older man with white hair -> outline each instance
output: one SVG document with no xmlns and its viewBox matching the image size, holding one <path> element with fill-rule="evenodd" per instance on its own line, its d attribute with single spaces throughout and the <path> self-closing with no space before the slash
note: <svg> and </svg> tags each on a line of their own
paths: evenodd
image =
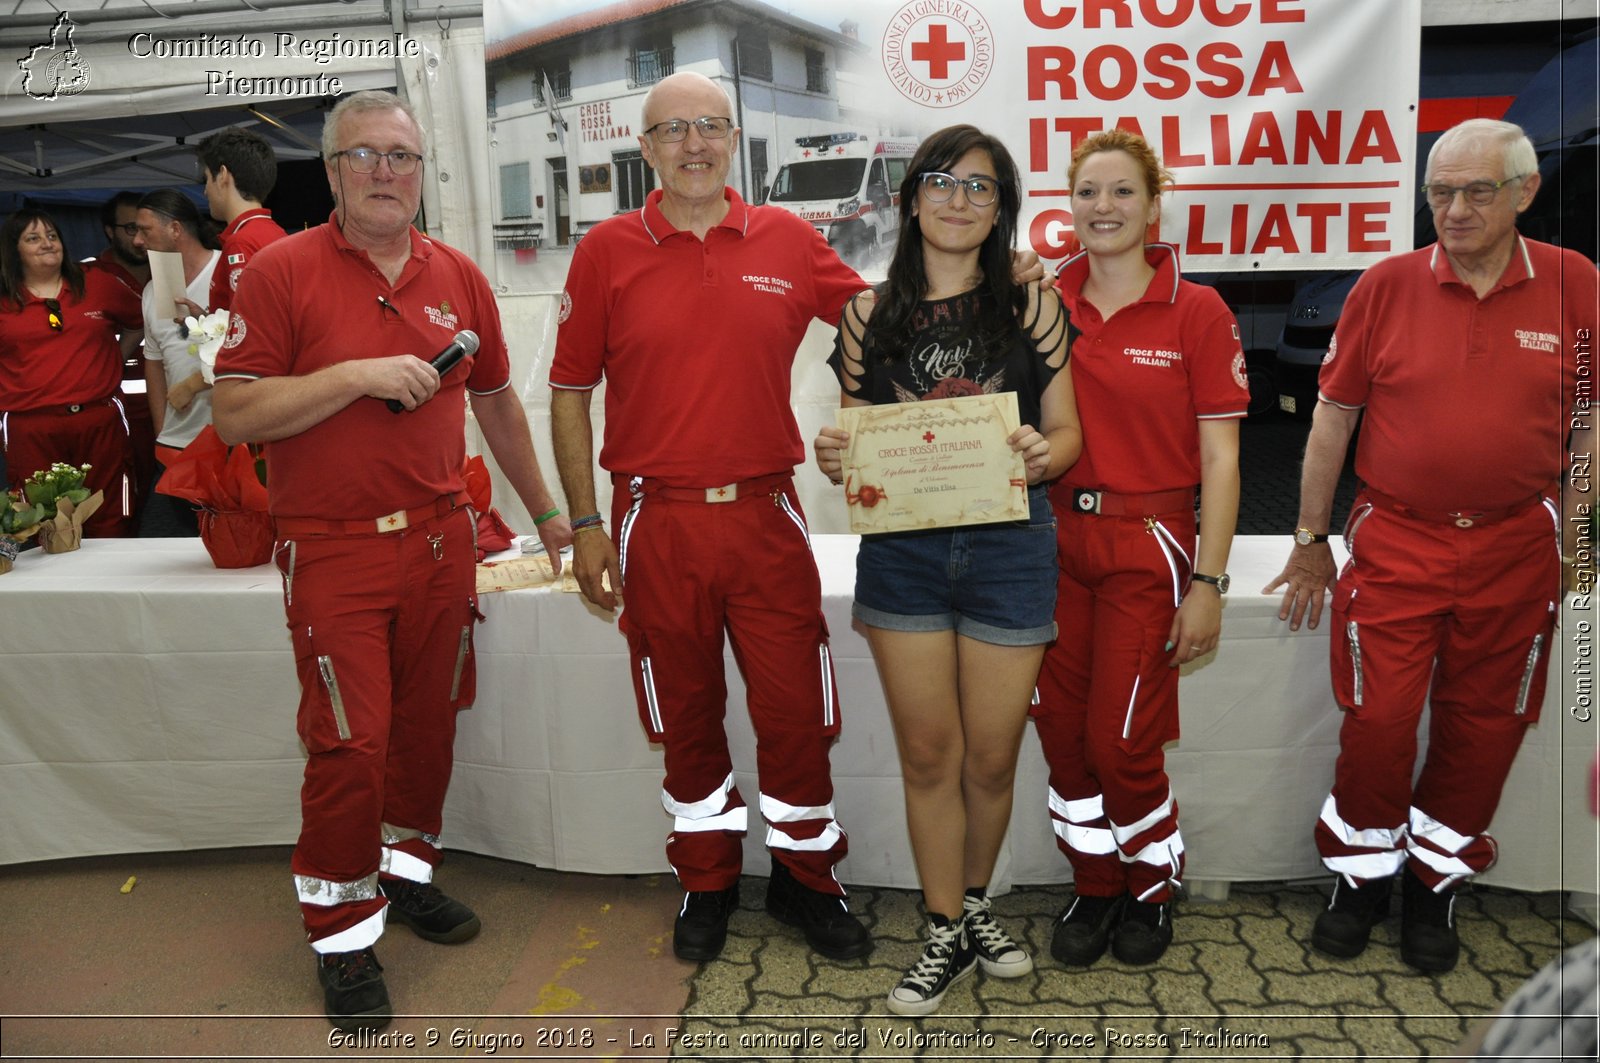
<svg viewBox="0 0 1600 1063">
<path fill-rule="evenodd" d="M 1325 865 L 1337 875 L 1331 900 L 1314 927 L 1312 946 L 1335 957 L 1353 957 L 1365 950 L 1372 927 L 1387 915 L 1395 877 L 1402 877 L 1401 958 L 1423 972 L 1448 972 L 1459 958 L 1454 892 L 1496 859 L 1488 829 L 1525 730 L 1538 719 L 1562 581 L 1563 541 L 1574 543 L 1587 485 L 1562 481 L 1574 454 L 1592 455 L 1593 420 L 1576 390 L 1581 358 L 1588 358 L 1596 326 L 1597 272 L 1582 255 L 1521 237 L 1515 225 L 1541 184 L 1534 149 L 1518 126 L 1480 118 L 1447 130 L 1430 152 L 1423 194 L 1433 213 L 1438 243 L 1384 260 L 1367 271 L 1350 294 L 1321 372 L 1319 400 L 1305 454 L 1298 528 L 1286 568 L 1266 591 L 1288 584 L 1279 618 L 1318 625 L 1325 589 L 1333 589 L 1331 655 L 1334 694 L 1344 714 L 1335 778 L 1314 833 Z M 1350 557 L 1339 577 L 1327 542 L 1335 487 L 1353 431 L 1365 411 L 1355 466 L 1363 483 L 1343 532 Z M 1413 784 L 1423 703 L 1432 705 L 1427 756 Z"/>
<path fill-rule="evenodd" d="M 433 885 L 458 710 L 475 700 L 475 525 L 462 478 L 467 400 L 493 455 L 530 512 L 546 514 L 537 530 L 553 559 L 571 536 L 542 479 L 521 402 L 510 386 L 509 358 L 495 299 L 484 276 L 466 255 L 415 230 L 425 161 L 424 134 L 407 104 L 386 91 L 347 96 L 329 114 L 323 130 L 324 165 L 336 206 L 328 223 L 266 245 L 245 267 L 233 298 L 229 332 L 217 359 L 214 413 L 217 430 L 228 442 L 265 441 L 270 509 L 277 526 L 276 556 L 302 691 L 296 728 L 308 752 L 302 796 L 302 830 L 290 864 L 329 1019 L 342 1030 L 382 1027 L 392 1009 L 373 946 L 391 916 L 433 943 L 459 944 L 479 932 L 479 917 Z M 467 329 L 481 338 L 476 350 L 441 372 L 430 361 Z"/>
</svg>

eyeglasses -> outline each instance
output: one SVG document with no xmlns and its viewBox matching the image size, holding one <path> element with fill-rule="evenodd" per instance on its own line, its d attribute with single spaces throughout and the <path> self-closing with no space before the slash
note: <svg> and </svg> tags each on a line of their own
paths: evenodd
<svg viewBox="0 0 1600 1063">
<path fill-rule="evenodd" d="M 334 157 L 345 156 L 353 173 L 369 174 L 377 171 L 380 160 L 387 159 L 391 172 L 397 176 L 408 176 L 416 171 L 423 158 L 420 154 L 404 150 L 381 152 L 363 147 L 333 152 Z"/>
<path fill-rule="evenodd" d="M 54 298 L 41 299 L 47 311 L 48 325 L 52 331 L 61 332 L 64 328 L 64 321 L 59 300 Z"/>
<path fill-rule="evenodd" d="M 995 202 L 999 189 L 999 181 L 988 177 L 975 177 L 960 179 L 950 174 L 938 172 L 927 172 L 919 175 L 921 190 L 930 202 L 943 203 L 952 199 L 958 186 L 963 189 L 968 203 L 974 207 L 987 207 Z"/>
<path fill-rule="evenodd" d="M 1487 206 L 1494 201 L 1501 188 L 1512 182 L 1522 180 L 1527 174 L 1513 176 L 1497 182 L 1483 181 L 1473 181 L 1464 186 L 1453 186 L 1435 183 L 1422 185 L 1420 189 L 1430 206 L 1435 209 L 1447 208 L 1452 205 L 1458 193 L 1463 194 L 1470 205 L 1477 206 Z"/>
<path fill-rule="evenodd" d="M 692 120 L 682 119 L 672 119 L 658 123 L 644 130 L 645 135 L 651 135 L 660 143 L 675 143 L 685 140 L 691 127 L 697 129 L 702 137 L 708 139 L 721 139 L 728 136 L 733 126 L 733 122 L 730 118 L 711 116 L 703 116 Z"/>
<path fill-rule="evenodd" d="M 138 235 L 139 228 L 136 222 L 113 224 L 111 228 L 118 230 L 130 237 Z"/>
</svg>

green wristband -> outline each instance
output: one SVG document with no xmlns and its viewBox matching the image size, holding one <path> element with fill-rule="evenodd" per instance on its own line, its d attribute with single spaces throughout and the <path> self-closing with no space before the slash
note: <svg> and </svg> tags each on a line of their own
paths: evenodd
<svg viewBox="0 0 1600 1063">
<path fill-rule="evenodd" d="M 534 518 L 534 524 L 538 526 L 555 517 L 560 515 L 561 511 L 558 506 L 541 515 Z"/>
</svg>

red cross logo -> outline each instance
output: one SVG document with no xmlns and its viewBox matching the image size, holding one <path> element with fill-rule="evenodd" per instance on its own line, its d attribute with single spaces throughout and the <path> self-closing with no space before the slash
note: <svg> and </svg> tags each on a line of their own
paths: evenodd
<svg viewBox="0 0 1600 1063">
<path fill-rule="evenodd" d="M 725 497 L 727 492 L 725 488 L 718 488 L 717 493 L 718 497 Z"/>
<path fill-rule="evenodd" d="M 925 432 L 922 438 L 927 443 L 933 442 L 936 437 L 930 430 Z"/>
<path fill-rule="evenodd" d="M 966 58 L 966 46 L 964 42 L 951 42 L 948 37 L 948 26 L 942 23 L 935 23 L 929 26 L 929 38 L 925 41 L 913 43 L 910 56 L 915 60 L 926 61 L 929 65 L 929 77 L 935 80 L 944 80 L 950 77 L 949 67 L 952 62 Z"/>
</svg>

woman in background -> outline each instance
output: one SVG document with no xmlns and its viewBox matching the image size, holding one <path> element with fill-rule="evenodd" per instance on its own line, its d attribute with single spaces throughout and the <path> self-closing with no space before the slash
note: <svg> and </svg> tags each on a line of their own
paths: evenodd
<svg viewBox="0 0 1600 1063">
<path fill-rule="evenodd" d="M 85 525 L 85 536 L 114 537 L 132 534 L 131 503 L 132 450 L 124 411 L 117 396 L 123 366 L 119 334 L 138 334 L 142 328 L 140 297 L 104 270 L 85 270 L 70 257 L 53 219 L 41 210 L 25 208 L 12 214 L 0 228 L 0 435 L 10 487 L 20 486 L 29 476 L 58 462 L 90 466 L 84 485 L 104 492 L 104 503 Z"/>
</svg>

